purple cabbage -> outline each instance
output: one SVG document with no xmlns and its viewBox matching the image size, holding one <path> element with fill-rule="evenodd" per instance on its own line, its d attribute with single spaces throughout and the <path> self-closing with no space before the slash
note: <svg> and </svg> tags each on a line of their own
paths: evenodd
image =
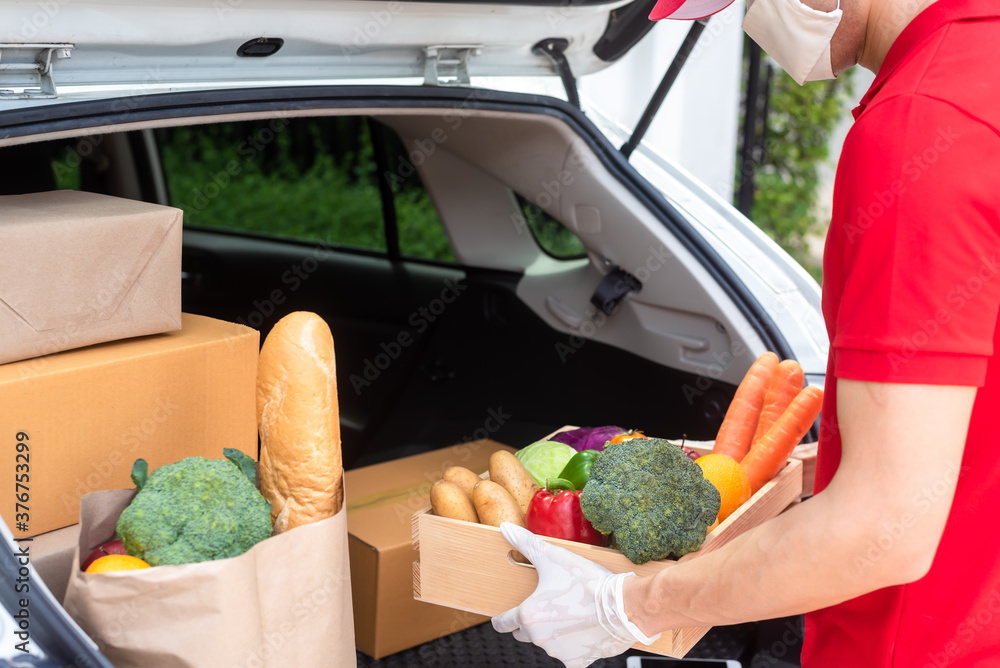
<svg viewBox="0 0 1000 668">
<path fill-rule="evenodd" d="M 603 451 L 605 444 L 615 436 L 629 432 L 629 431 L 616 426 L 604 426 L 600 427 L 586 427 L 558 433 L 552 436 L 549 440 L 566 444 L 578 451 L 590 449 Z M 686 446 L 679 444 L 678 445 L 690 459 L 695 460 L 700 456 L 698 452 Z"/>
<path fill-rule="evenodd" d="M 604 426 L 602 427 L 586 427 L 559 433 L 552 436 L 550 440 L 559 442 L 569 445 L 578 451 L 590 449 L 603 451 L 605 444 L 613 437 L 627 432 L 627 430 L 614 426 Z"/>
</svg>

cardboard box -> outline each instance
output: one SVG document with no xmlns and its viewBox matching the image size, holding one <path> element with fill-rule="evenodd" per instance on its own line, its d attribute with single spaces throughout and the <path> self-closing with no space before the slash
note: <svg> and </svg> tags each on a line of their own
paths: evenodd
<svg viewBox="0 0 1000 668">
<path fill-rule="evenodd" d="M 12 475 L 0 476 L 0 497 L 12 501 L 0 505 L 0 513 L 16 537 L 31 536 L 77 523 L 80 497 L 92 491 L 132 487 L 130 473 L 135 458 L 146 458 L 151 469 L 192 455 L 221 458 L 223 447 L 235 447 L 256 458 L 255 382 L 260 333 L 248 327 L 184 313 L 180 331 L 106 343 L 0 366 L 0 435 L 8 451 Z M 15 493 L 25 495 L 22 507 L 15 507 Z M 14 466 L 22 477 L 16 489 Z"/>
<path fill-rule="evenodd" d="M 31 554 L 31 564 L 55 599 L 61 603 L 65 595 L 76 547 L 79 539 L 80 529 L 79 524 L 75 524 L 33 537 L 30 548 Z"/>
<path fill-rule="evenodd" d="M 515 562 L 510 554 L 512 549 L 497 528 L 433 515 L 427 506 L 413 515 L 413 541 L 420 558 L 414 567 L 413 588 L 416 599 L 452 607 L 457 610 L 493 616 L 517 606 L 534 591 L 538 581 L 537 573 L 531 566 Z M 700 549 L 684 558 L 693 558 L 720 547 L 747 530 L 781 513 L 801 496 L 803 464 L 801 460 L 791 458 L 784 469 L 708 535 Z M 616 573 L 633 572 L 641 576 L 652 574 L 675 563 L 671 560 L 655 561 L 636 566 L 617 550 L 564 540 L 542 537 L 547 541 L 563 547 L 602 565 Z M 665 633 L 651 646 L 636 644 L 634 648 L 672 657 L 683 657 L 709 629 L 708 627 L 678 629 Z"/>
<path fill-rule="evenodd" d="M 182 212 L 175 208 L 92 193 L 67 190 L 0 197 L 0 364 L 103 342 L 180 329 L 181 325 L 181 280 Z"/>
<path fill-rule="evenodd" d="M 464 466 L 479 474 L 487 470 L 489 456 L 498 449 L 516 450 L 491 440 L 484 439 L 375 465 L 347 471 L 345 481 L 356 643 L 360 650 L 377 659 L 486 621 L 487 617 L 413 600 L 413 562 L 418 557 L 412 546 L 411 521 L 412 514 L 429 504 L 429 486 L 442 477 L 444 469 L 454 465 Z"/>
</svg>

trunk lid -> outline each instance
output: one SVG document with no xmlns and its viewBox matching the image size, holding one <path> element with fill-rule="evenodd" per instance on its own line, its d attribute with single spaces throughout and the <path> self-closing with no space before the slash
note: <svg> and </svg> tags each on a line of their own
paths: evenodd
<svg viewBox="0 0 1000 668">
<path fill-rule="evenodd" d="M 491 3 L 475 1 L 441 2 L 290 0 L 279 5 L 261 0 L 215 0 L 198 4 L 181 0 L 139 4 L 110 0 L 53 0 L 37 3 L 5 3 L 0 6 L 0 24 L 8 28 L 0 37 L 0 88 L 4 97 L 47 97 L 63 86 L 110 87 L 118 91 L 148 92 L 153 89 L 216 86 L 274 85 L 279 83 L 369 79 L 415 79 L 414 83 L 446 84 L 467 82 L 469 76 L 528 76 L 556 74 L 552 59 L 533 47 L 549 39 L 564 45 L 564 55 L 575 77 L 597 71 L 622 55 L 654 25 L 645 18 L 653 0 L 591 0 Z"/>
</svg>

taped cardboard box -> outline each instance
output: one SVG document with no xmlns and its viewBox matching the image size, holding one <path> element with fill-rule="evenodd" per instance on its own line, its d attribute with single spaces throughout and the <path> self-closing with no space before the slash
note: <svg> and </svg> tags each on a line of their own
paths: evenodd
<svg viewBox="0 0 1000 668">
<path fill-rule="evenodd" d="M 516 449 L 488 439 L 483 439 L 346 472 L 347 509 L 356 645 L 360 650 L 376 659 L 401 651 L 486 621 L 488 617 L 417 601 L 413 597 L 413 564 L 418 557 L 412 546 L 411 516 L 428 504 L 430 486 L 452 465 L 464 466 L 479 474 L 487 470 L 489 455 L 502 448 L 514 453 Z"/>
<path fill-rule="evenodd" d="M 180 209 L 92 193 L 67 190 L 0 197 L 0 364 L 108 341 L 175 330 L 181 327 L 181 281 L 182 213 Z"/>
<path fill-rule="evenodd" d="M 33 537 L 31 544 L 31 564 L 55 599 L 61 603 L 65 595 L 71 569 L 71 563 L 79 538 L 80 531 L 79 524 L 75 524 Z"/>
<path fill-rule="evenodd" d="M 152 469 L 194 454 L 219 459 L 223 447 L 234 447 L 253 455 L 256 451 L 255 381 L 260 334 L 249 327 L 184 313 L 179 331 L 106 343 L 0 366 L 0 433 L 23 444 L 20 474 L 26 474 L 17 490 L 14 476 L 0 477 L 0 495 L 8 499 L 27 492 L 27 511 L 12 504 L 0 505 L 0 513 L 16 537 L 31 536 L 77 523 L 81 497 L 92 491 L 130 487 L 131 465 L 137 457 L 145 458 Z"/>
</svg>

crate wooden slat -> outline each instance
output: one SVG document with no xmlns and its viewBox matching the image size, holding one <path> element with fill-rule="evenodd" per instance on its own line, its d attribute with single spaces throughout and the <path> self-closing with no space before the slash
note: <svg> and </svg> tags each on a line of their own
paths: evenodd
<svg viewBox="0 0 1000 668">
<path fill-rule="evenodd" d="M 802 496 L 807 497 L 813 495 L 818 447 L 817 442 L 799 444 L 792 452 L 791 458 L 797 459 L 801 461 L 803 465 L 803 487 Z"/>
<path fill-rule="evenodd" d="M 518 605 L 533 592 L 537 584 L 537 576 L 532 566 L 514 562 L 510 555 L 511 548 L 497 528 L 432 515 L 429 506 L 413 514 L 412 525 L 414 549 L 419 551 L 419 560 L 413 565 L 414 597 L 419 600 L 492 617 Z M 708 535 L 701 548 L 685 558 L 693 558 L 722 546 L 747 530 L 779 514 L 801 496 L 803 464 L 799 459 L 790 459 L 785 468 L 742 506 Z M 635 565 L 616 550 L 551 538 L 544 539 L 603 565 L 614 572 L 633 572 L 644 576 L 672 566 L 677 562 L 667 560 Z M 679 629 L 666 633 L 650 647 L 636 644 L 637 648 L 672 657 L 683 657 L 707 631 L 709 627 Z"/>
</svg>

